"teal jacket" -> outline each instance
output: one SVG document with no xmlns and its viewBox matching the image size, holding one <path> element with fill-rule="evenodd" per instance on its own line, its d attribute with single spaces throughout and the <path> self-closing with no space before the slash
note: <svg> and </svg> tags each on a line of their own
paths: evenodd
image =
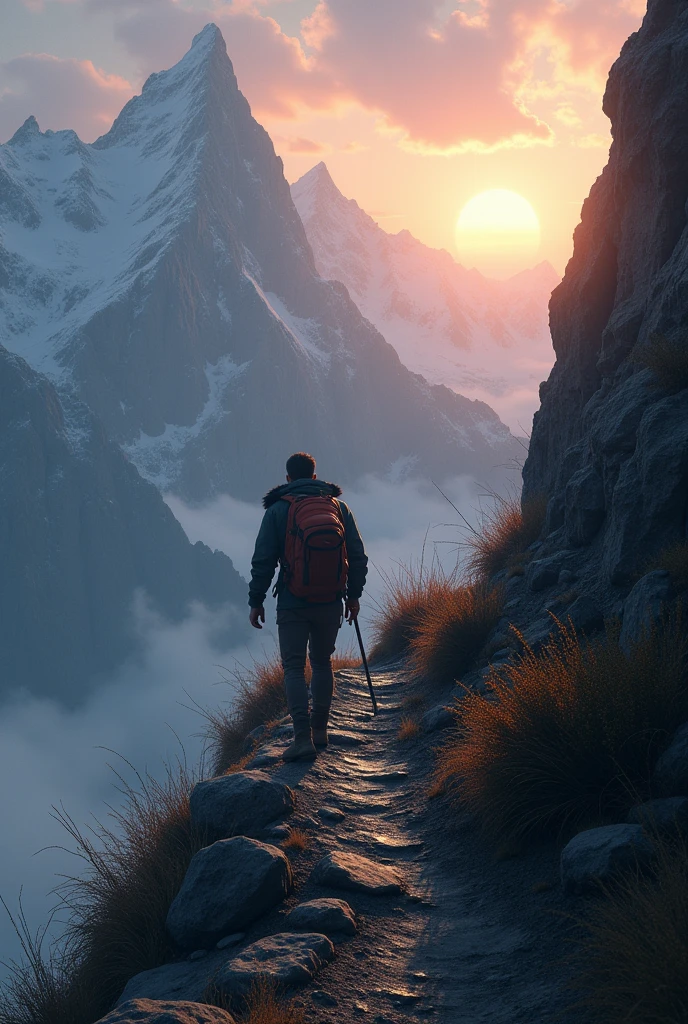
<svg viewBox="0 0 688 1024">
<path fill-rule="evenodd" d="M 280 499 L 285 494 L 330 495 L 337 498 L 344 518 L 349 569 L 347 585 L 347 598 L 359 600 L 365 584 L 368 560 L 360 534 L 353 515 L 347 505 L 338 498 L 342 492 L 339 486 L 315 479 L 300 479 L 275 488 L 268 493 L 263 500 L 265 512 L 256 542 L 252 563 L 251 578 L 249 589 L 249 606 L 253 608 L 262 607 L 277 567 L 283 561 L 289 507 L 289 503 Z M 303 607 L 309 605 L 306 600 L 295 596 L 286 588 L 281 569 L 277 583 L 278 607 L 287 608 Z"/>
</svg>

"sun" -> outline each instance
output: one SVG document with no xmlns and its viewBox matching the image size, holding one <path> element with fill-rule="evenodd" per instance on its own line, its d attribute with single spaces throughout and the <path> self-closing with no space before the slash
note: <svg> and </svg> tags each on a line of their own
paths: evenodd
<svg viewBox="0 0 688 1024">
<path fill-rule="evenodd" d="M 474 266 L 487 274 L 498 277 L 507 276 L 527 267 L 537 255 L 540 245 L 541 228 L 537 214 L 528 200 L 514 191 L 503 189 L 492 189 L 476 195 L 463 207 L 456 224 L 456 244 L 460 260 L 468 266 Z"/>
</svg>

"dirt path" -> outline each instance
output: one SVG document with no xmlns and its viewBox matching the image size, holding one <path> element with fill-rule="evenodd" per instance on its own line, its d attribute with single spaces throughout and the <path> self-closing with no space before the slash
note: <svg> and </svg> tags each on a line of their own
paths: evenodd
<svg viewBox="0 0 688 1024">
<path fill-rule="evenodd" d="M 360 919 L 359 935 L 338 944 L 337 957 L 298 998 L 308 1009 L 308 1021 L 337 1024 L 358 1019 L 393 1024 L 431 1019 L 449 1024 L 512 1024 L 559 1021 L 571 997 L 565 990 L 566 922 L 561 914 L 568 910 L 558 891 L 555 849 L 543 849 L 515 859 L 497 861 L 494 850 L 478 837 L 474 823 L 449 811 L 443 799 L 428 801 L 426 794 L 433 760 L 427 735 L 406 743 L 395 739 L 411 683 L 403 669 L 374 674 L 382 712 L 374 719 L 362 672 L 340 672 L 333 718 L 332 746 L 313 765 L 286 765 L 276 760 L 286 740 L 278 740 L 258 752 L 254 763 L 295 788 L 299 805 L 289 824 L 308 833 L 309 849 L 292 855 L 297 885 L 285 908 L 263 920 L 250 939 L 278 930 L 280 916 L 295 903 L 322 895 L 347 899 Z M 381 897 L 314 886 L 309 874 L 323 855 L 334 850 L 350 851 L 395 868 L 404 878 L 409 895 Z M 322 820 L 321 809 L 334 808 L 345 816 L 338 821 Z"/>
</svg>

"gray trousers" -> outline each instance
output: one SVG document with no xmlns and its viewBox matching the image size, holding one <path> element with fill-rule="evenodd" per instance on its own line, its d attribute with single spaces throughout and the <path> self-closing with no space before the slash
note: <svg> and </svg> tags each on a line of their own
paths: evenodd
<svg viewBox="0 0 688 1024">
<path fill-rule="evenodd" d="M 331 703 L 333 691 L 333 675 L 331 658 L 342 621 L 343 607 L 341 602 L 321 605 L 314 604 L 306 607 L 278 609 L 277 620 L 280 651 L 284 672 L 286 694 L 289 711 L 296 727 L 308 724 L 308 693 L 305 676 L 306 657 L 307 649 L 312 671 L 311 692 L 314 713 L 327 716 Z"/>
</svg>

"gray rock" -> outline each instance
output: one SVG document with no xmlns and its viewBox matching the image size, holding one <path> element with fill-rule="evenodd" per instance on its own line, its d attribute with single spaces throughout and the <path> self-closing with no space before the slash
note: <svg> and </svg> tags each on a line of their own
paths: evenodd
<svg viewBox="0 0 688 1024">
<path fill-rule="evenodd" d="M 142 998 L 140 999 L 130 999 L 120 1004 L 100 1021 L 100 1024 L 234 1024 L 234 1018 L 225 1010 L 216 1007 L 189 1001 L 155 1000 Z"/>
<path fill-rule="evenodd" d="M 664 605 L 670 595 L 671 581 L 668 572 L 657 570 L 646 574 L 635 584 L 624 604 L 622 629 L 619 642 L 623 650 L 629 653 L 633 643 L 639 641 L 650 629 L 653 623 L 660 619 Z"/>
<path fill-rule="evenodd" d="M 202 1002 L 214 976 L 220 968 L 226 964 L 229 958 L 228 953 L 212 953 L 202 960 L 193 962 L 187 960 L 168 964 L 142 972 L 131 978 L 125 987 L 117 1003 L 118 1007 L 131 999 L 176 1000 L 195 1002 Z"/>
<path fill-rule="evenodd" d="M 201 850 L 193 857 L 179 892 L 172 903 L 167 918 L 167 927 L 175 942 L 182 948 L 211 948 L 225 935 L 243 929 L 282 900 L 292 887 L 293 881 L 289 862 L 282 850 L 239 835 L 231 839 L 219 841 Z"/>
<path fill-rule="evenodd" d="M 354 914 L 347 901 L 330 898 L 319 898 L 297 905 L 287 916 L 286 921 L 287 925 L 291 930 L 323 933 L 329 936 L 340 934 L 353 935 L 357 930 Z"/>
<path fill-rule="evenodd" d="M 188 957 L 189 961 L 194 962 L 200 960 L 204 958 L 208 955 L 208 950 L 204 949 L 200 949 L 192 952 Z"/>
<path fill-rule="evenodd" d="M 346 816 L 342 810 L 336 807 L 328 806 L 323 806 L 318 811 L 318 816 L 324 821 L 334 823 L 342 822 Z"/>
<path fill-rule="evenodd" d="M 250 753 L 267 731 L 267 727 L 264 725 L 260 725 L 248 733 L 244 740 L 244 753 Z"/>
<path fill-rule="evenodd" d="M 559 553 L 531 562 L 526 571 L 526 582 L 531 591 L 538 592 L 548 588 L 558 582 L 559 576 L 563 563 L 567 557 L 567 553 Z"/>
<path fill-rule="evenodd" d="M 669 746 L 659 758 L 654 769 L 653 778 L 655 790 L 659 796 L 668 797 L 688 795 L 688 722 L 678 729 Z"/>
<path fill-rule="evenodd" d="M 335 851 L 322 858 L 313 871 L 311 878 L 315 884 L 343 890 L 359 891 L 372 895 L 379 896 L 399 894 L 405 890 L 402 879 L 394 869 L 368 859 L 359 855 L 342 851 Z"/>
<path fill-rule="evenodd" d="M 666 832 L 677 831 L 688 835 L 688 797 L 680 796 L 668 798 L 651 800 L 633 807 L 628 813 L 628 822 L 641 825 L 648 831 Z"/>
<path fill-rule="evenodd" d="M 620 872 L 626 869 L 647 864 L 653 856 L 653 846 L 640 825 L 622 824 L 599 827 L 579 833 L 562 850 L 560 864 L 562 885 L 566 891 L 576 893 L 592 891 L 601 883 L 607 883 Z"/>
<path fill-rule="evenodd" d="M 290 825 L 283 823 L 281 824 L 266 828 L 263 832 L 262 838 L 271 842 L 281 842 L 289 837 L 292 829 Z"/>
<path fill-rule="evenodd" d="M 292 812 L 295 806 L 294 792 L 287 786 L 274 780 L 260 770 L 233 773 L 197 783 L 192 790 L 190 802 L 191 823 L 202 828 L 207 828 L 212 835 L 228 836 L 241 834 L 250 835 L 256 834 L 270 822 Z"/>
<path fill-rule="evenodd" d="M 600 529 L 605 516 L 605 497 L 602 479 L 594 467 L 586 466 L 573 475 L 566 486 L 565 495 L 565 527 L 567 542 L 574 547 L 581 547 L 589 544 Z"/>
<path fill-rule="evenodd" d="M 577 632 L 585 634 L 594 632 L 604 627 L 604 616 L 598 603 L 592 598 L 586 595 L 581 595 L 568 607 L 564 620 L 570 620 Z"/>
<path fill-rule="evenodd" d="M 335 953 L 333 944 L 327 936 L 315 933 L 281 933 L 261 939 L 249 946 L 227 964 L 216 976 L 215 983 L 218 991 L 230 999 L 239 999 L 247 994 L 254 985 L 266 982 L 285 988 L 291 988 L 307 984 L 314 978 L 326 963 L 333 959 Z"/>
<path fill-rule="evenodd" d="M 577 580 L 577 574 L 573 571 L 569 569 L 562 569 L 559 575 L 558 583 L 563 586 L 569 586 Z"/>
<path fill-rule="evenodd" d="M 441 705 L 437 705 L 426 712 L 422 717 L 421 721 L 424 732 L 431 733 L 456 725 L 456 718 L 451 708 Z"/>
<path fill-rule="evenodd" d="M 233 946 L 237 945 L 245 939 L 245 932 L 237 932 L 224 937 L 217 942 L 216 947 L 217 950 L 224 950 Z"/>
<path fill-rule="evenodd" d="M 315 990 L 310 993 L 311 1000 L 318 1005 L 333 1007 L 339 1005 L 338 1000 L 330 994 L 321 990 Z"/>
</svg>

